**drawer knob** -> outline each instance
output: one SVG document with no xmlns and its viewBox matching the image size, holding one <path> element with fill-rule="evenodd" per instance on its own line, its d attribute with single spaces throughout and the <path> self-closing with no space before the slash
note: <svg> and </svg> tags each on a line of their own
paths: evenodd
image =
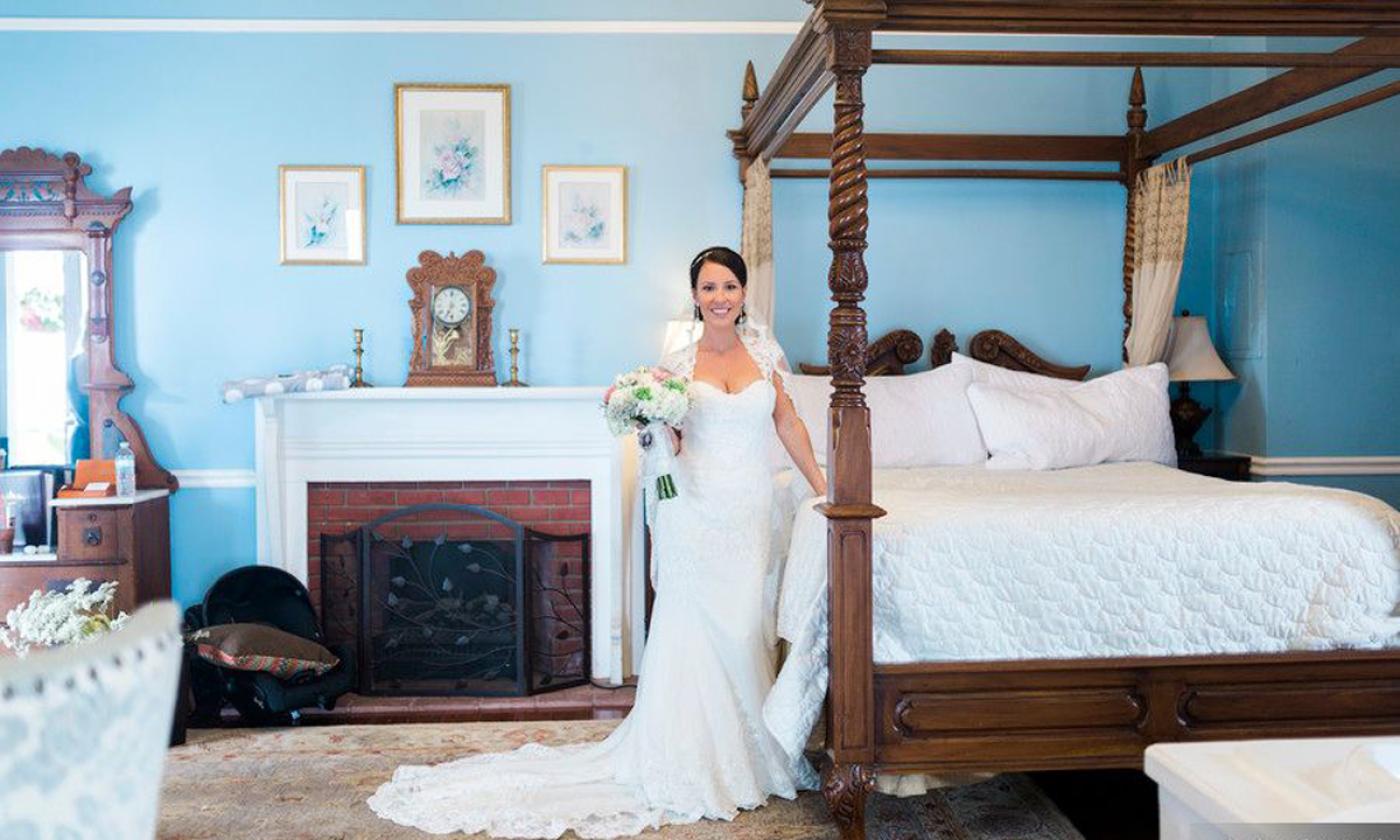
<svg viewBox="0 0 1400 840">
<path fill-rule="evenodd" d="M 100 526 L 97 527 L 88 527 L 83 529 L 83 539 L 86 545 L 91 546 L 97 546 L 101 544 L 102 540 L 102 530 Z"/>
</svg>

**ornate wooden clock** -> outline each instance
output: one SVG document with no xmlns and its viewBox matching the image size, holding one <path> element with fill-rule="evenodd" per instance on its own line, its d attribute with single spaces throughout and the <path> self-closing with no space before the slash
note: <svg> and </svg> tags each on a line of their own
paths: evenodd
<svg viewBox="0 0 1400 840">
<path fill-rule="evenodd" d="M 459 257 L 450 252 L 446 257 L 432 250 L 419 253 L 419 265 L 407 271 L 407 281 L 413 292 L 409 304 L 413 321 L 413 349 L 406 386 L 493 386 L 497 384 L 491 338 L 493 301 L 491 294 L 496 277 L 494 269 L 485 266 L 484 253 L 473 249 Z"/>
</svg>

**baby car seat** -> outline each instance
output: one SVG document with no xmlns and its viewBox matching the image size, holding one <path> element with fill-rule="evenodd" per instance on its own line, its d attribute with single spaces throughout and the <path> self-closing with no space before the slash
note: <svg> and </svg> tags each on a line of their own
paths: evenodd
<svg viewBox="0 0 1400 840">
<path fill-rule="evenodd" d="M 296 722 L 303 707 L 316 706 L 329 710 L 334 708 L 337 699 L 355 684 L 355 663 L 350 651 L 343 646 L 330 646 L 330 650 L 341 660 L 335 668 L 321 675 L 306 672 L 285 680 L 265 672 L 238 670 L 214 665 L 194 656 L 192 674 L 196 704 L 195 721 L 211 722 L 226 702 L 233 705 L 245 719 L 257 723 Z M 229 623 L 262 623 L 322 644 L 323 638 L 306 587 L 292 575 L 275 567 L 254 565 L 237 568 L 221 576 L 209 589 L 203 602 L 186 610 L 186 626 L 189 631 Z"/>
</svg>

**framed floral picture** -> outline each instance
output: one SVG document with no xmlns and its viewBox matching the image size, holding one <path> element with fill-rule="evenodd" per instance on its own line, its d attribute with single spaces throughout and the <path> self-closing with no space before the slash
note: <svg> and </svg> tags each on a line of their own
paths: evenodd
<svg viewBox="0 0 1400 840">
<path fill-rule="evenodd" d="M 572 263 L 617 264 L 627 262 L 627 176 L 625 166 L 568 166 L 546 165 L 543 169 L 543 263 Z"/>
<path fill-rule="evenodd" d="M 280 225 L 280 260 L 283 265 L 301 264 L 322 265 L 366 263 L 365 170 L 362 166 L 284 166 L 279 167 Z"/>
<path fill-rule="evenodd" d="M 510 224 L 510 90 L 508 85 L 482 85 L 405 83 L 395 84 L 397 208 L 398 223 L 451 224 Z"/>
</svg>

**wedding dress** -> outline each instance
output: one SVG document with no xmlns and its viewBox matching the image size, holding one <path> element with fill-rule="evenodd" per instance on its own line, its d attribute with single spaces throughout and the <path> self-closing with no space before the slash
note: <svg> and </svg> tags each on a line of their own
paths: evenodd
<svg viewBox="0 0 1400 840">
<path fill-rule="evenodd" d="M 771 794 L 794 799 L 797 790 L 815 788 L 817 777 L 802 756 L 790 756 L 764 725 L 761 706 L 775 679 L 771 593 L 765 596 L 770 557 L 771 459 L 775 390 L 770 378 L 781 366 L 782 353 L 770 338 L 745 330 L 740 336 L 763 377 L 734 394 L 704 382 L 692 382 L 693 404 L 683 424 L 684 442 L 673 473 L 679 493 L 657 507 L 652 547 L 657 593 L 633 710 L 612 734 L 602 742 L 553 748 L 531 743 L 509 753 L 471 756 L 437 766 L 401 766 L 367 803 L 379 816 L 433 833 L 484 831 L 499 837 L 556 838 L 570 828 L 585 839 L 627 836 L 666 824 L 689 823 L 704 818 L 732 819 L 739 810 L 760 807 Z M 695 344 L 664 359 L 661 366 L 689 379 L 694 372 Z"/>
</svg>

